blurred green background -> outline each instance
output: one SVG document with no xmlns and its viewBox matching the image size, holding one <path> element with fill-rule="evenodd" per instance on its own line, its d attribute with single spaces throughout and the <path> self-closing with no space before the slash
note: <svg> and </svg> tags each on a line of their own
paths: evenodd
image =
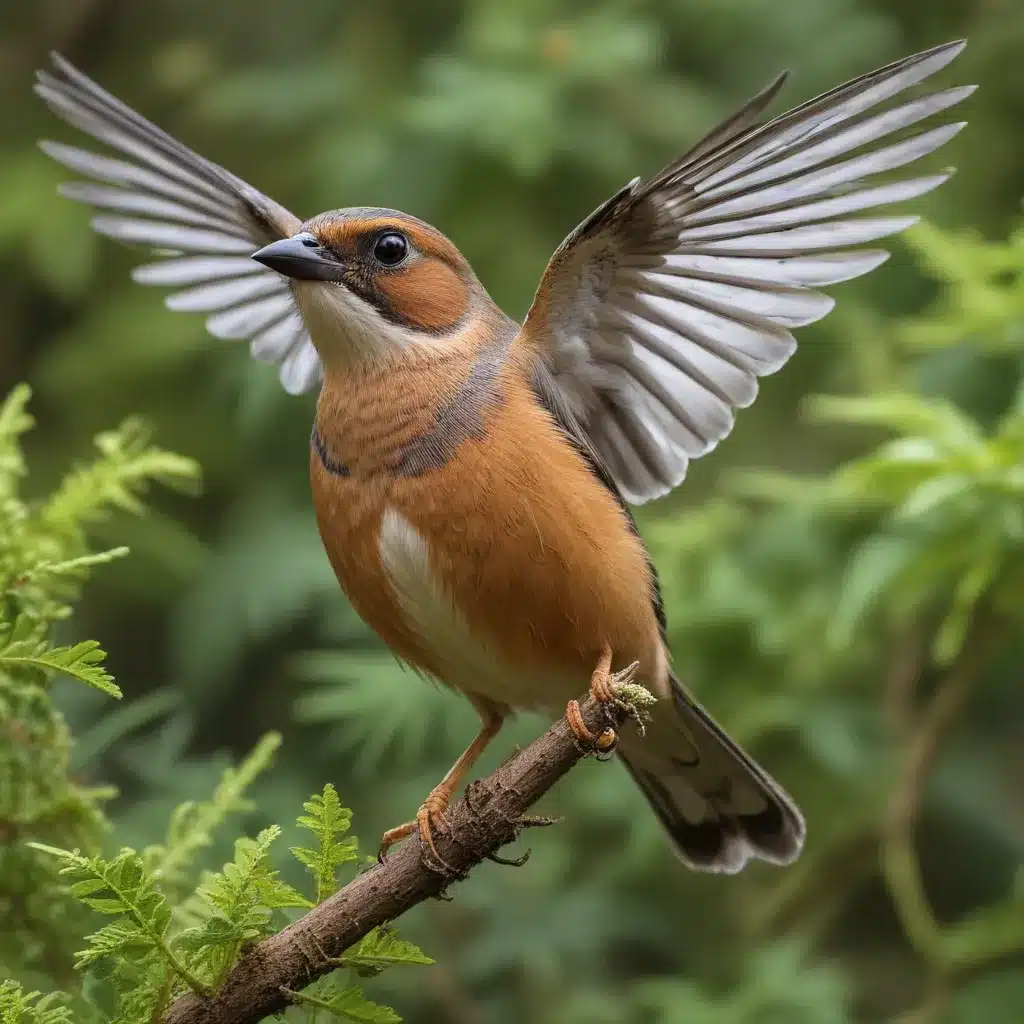
<svg viewBox="0 0 1024 1024">
<path fill-rule="evenodd" d="M 585 214 L 634 175 L 656 170 L 786 66 L 795 72 L 780 101 L 785 107 L 907 53 L 966 34 L 970 46 L 942 77 L 942 85 L 981 83 L 962 111 L 971 124 L 931 165 L 956 164 L 958 176 L 914 207 L 951 235 L 922 229 L 870 278 L 834 289 L 840 305 L 821 325 L 802 331 L 801 348 L 713 457 L 694 465 L 681 492 L 642 510 L 639 521 L 663 576 L 675 663 L 715 714 L 782 779 L 809 814 L 808 853 L 788 871 L 757 865 L 732 880 L 688 874 L 673 860 L 653 818 L 619 766 L 585 763 L 544 804 L 565 823 L 528 838 L 534 856 L 522 870 L 486 865 L 455 890 L 455 901 L 417 907 L 403 927 L 439 964 L 382 978 L 372 992 L 412 1022 L 615 1021 L 749 1024 L 1024 1020 L 1024 904 L 1013 896 L 1024 849 L 1024 703 L 1012 585 L 975 674 L 976 692 L 942 745 L 915 830 L 925 891 L 941 924 L 996 907 L 991 926 L 1021 939 L 952 963 L 921 922 L 879 842 L 920 708 L 905 693 L 914 684 L 924 701 L 988 614 L 971 606 L 1020 562 L 1020 496 L 1009 483 L 1024 445 L 1004 444 L 998 530 L 978 503 L 928 534 L 927 564 L 887 545 L 886 512 L 924 478 L 899 477 L 866 461 L 854 481 L 830 470 L 873 449 L 886 435 L 875 429 L 812 425 L 802 400 L 810 393 L 944 395 L 987 429 L 1013 408 L 1024 362 L 1024 240 L 999 248 L 1018 222 L 1024 182 L 1024 10 L 1018 0 L 606 0 L 374 0 L 217 0 L 8 0 L 0 5 L 0 395 L 27 379 L 40 426 L 27 440 L 33 487 L 44 492 L 100 430 L 135 412 L 153 421 L 160 444 L 199 460 L 206 476 L 201 499 L 160 495 L 154 515 L 102 524 L 97 542 L 130 544 L 134 556 L 97 572 L 68 636 L 100 638 L 127 699 L 117 708 L 84 687 L 58 691 L 76 737 L 75 772 L 121 788 L 113 813 L 120 841 L 141 847 L 162 836 L 170 807 L 211 790 L 221 768 L 271 727 L 286 735 L 281 756 L 259 784 L 249 828 L 293 820 L 305 796 L 333 780 L 367 846 L 385 828 L 407 818 L 474 732 L 476 716 L 464 702 L 399 670 L 341 596 L 320 546 L 307 491 L 307 445 L 314 398 L 287 398 L 270 369 L 205 334 L 200 318 L 166 312 L 157 293 L 129 282 L 135 255 L 90 234 L 87 212 L 55 196 L 64 174 L 34 147 L 39 137 L 75 140 L 31 93 L 32 73 L 54 48 L 162 127 L 305 217 L 326 207 L 396 206 L 436 224 L 456 242 L 507 312 L 522 317 L 551 250 Z M 848 490 L 844 502 L 822 501 L 818 486 L 738 472 L 753 467 L 804 474 Z M 496 742 L 483 771 L 542 727 L 523 718 Z M 991 464 L 960 488 L 977 500 Z"/>
</svg>

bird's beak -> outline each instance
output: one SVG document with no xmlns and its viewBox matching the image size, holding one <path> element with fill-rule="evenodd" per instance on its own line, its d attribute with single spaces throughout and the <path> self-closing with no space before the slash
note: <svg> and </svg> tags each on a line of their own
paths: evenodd
<svg viewBox="0 0 1024 1024">
<path fill-rule="evenodd" d="M 322 248 L 312 234 L 303 233 L 292 237 L 273 242 L 254 253 L 252 258 L 279 273 L 292 279 L 310 281 L 338 280 L 341 275 L 341 269 L 337 261 Z"/>
</svg>

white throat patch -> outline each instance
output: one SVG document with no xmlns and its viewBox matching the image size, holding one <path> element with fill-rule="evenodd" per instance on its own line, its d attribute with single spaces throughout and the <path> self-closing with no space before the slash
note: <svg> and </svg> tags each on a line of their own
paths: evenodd
<svg viewBox="0 0 1024 1024">
<path fill-rule="evenodd" d="M 424 335 L 388 321 L 370 304 L 339 283 L 313 281 L 293 281 L 292 285 L 297 305 L 313 342 L 325 366 L 352 366 L 376 361 L 390 352 L 425 343 Z"/>
</svg>

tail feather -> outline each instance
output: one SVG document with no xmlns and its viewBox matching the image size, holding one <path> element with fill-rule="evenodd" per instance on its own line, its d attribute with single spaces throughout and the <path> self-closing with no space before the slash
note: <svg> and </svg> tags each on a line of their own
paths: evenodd
<svg viewBox="0 0 1024 1024">
<path fill-rule="evenodd" d="M 678 855 L 687 865 L 696 870 L 726 873 L 739 872 L 752 857 L 778 864 L 789 864 L 800 854 L 806 832 L 803 817 L 791 797 L 721 729 L 675 677 L 670 674 L 671 701 L 658 702 L 645 736 L 624 735 L 619 750 L 624 762 L 672 838 Z"/>
</svg>

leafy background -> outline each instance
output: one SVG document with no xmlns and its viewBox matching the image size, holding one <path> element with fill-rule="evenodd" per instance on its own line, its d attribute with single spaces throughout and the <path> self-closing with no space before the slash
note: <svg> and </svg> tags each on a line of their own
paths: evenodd
<svg viewBox="0 0 1024 1024">
<path fill-rule="evenodd" d="M 304 799 L 332 781 L 365 838 L 407 817 L 471 735 L 475 716 L 461 701 L 400 671 L 339 594 L 316 535 L 305 474 L 312 400 L 285 397 L 272 374 L 127 279 L 133 256 L 91 235 L 86 213 L 54 195 L 61 173 L 34 148 L 37 137 L 69 138 L 30 93 L 31 74 L 55 48 L 166 129 L 303 215 L 337 205 L 397 206 L 440 225 L 466 254 L 497 301 L 522 316 L 549 253 L 574 224 L 614 189 L 676 153 L 784 67 L 793 67 L 787 105 L 918 48 L 966 34 L 971 43 L 943 80 L 983 86 L 964 108 L 971 126 L 941 154 L 960 174 L 917 206 L 929 218 L 870 279 L 837 287 L 838 310 L 801 336 L 801 349 L 711 459 L 694 465 L 682 491 L 641 511 L 641 526 L 663 575 L 676 664 L 720 718 L 799 797 L 811 820 L 806 857 L 786 872 L 758 866 L 731 880 L 681 871 L 619 766 L 585 764 L 546 803 L 565 823 L 530 838 L 534 856 L 520 871 L 489 864 L 456 890 L 454 902 L 420 906 L 402 927 L 438 964 L 380 978 L 373 992 L 411 1021 L 823 1022 L 1023 1020 L 1024 698 L 1020 673 L 1024 532 L 1024 234 L 1019 217 L 1024 185 L 1024 11 L 1015 0 L 605 0 L 479 0 L 130 3 L 126 0 L 10 0 L 0 6 L 0 303 L 0 394 L 28 379 L 39 426 L 27 439 L 32 490 L 46 494 L 97 433 L 135 412 L 153 422 L 160 444 L 203 465 L 203 496 L 160 494 L 149 517 L 114 516 L 91 527 L 97 547 L 129 544 L 133 555 L 98 569 L 74 618 L 57 628 L 62 642 L 101 637 L 126 698 L 114 711 L 102 695 L 69 683 L 54 690 L 75 738 L 71 768 L 85 786 L 116 785 L 116 840 L 141 849 L 161 841 L 172 807 L 212 792 L 223 768 L 273 728 L 285 736 L 276 764 L 256 784 L 245 830 L 293 821 Z M 906 763 L 931 733 L 930 698 L 952 679 L 967 695 L 927 777 L 916 781 Z M 504 733 L 483 770 L 540 728 L 525 718 Z M 922 808 L 914 829 L 896 811 L 920 780 Z M 277 868 L 297 885 L 303 874 L 284 851 L 300 837 L 287 833 Z M 231 857 L 232 835 L 208 850 L 210 867 Z M 848 401 L 804 401 L 819 391 Z"/>
</svg>

